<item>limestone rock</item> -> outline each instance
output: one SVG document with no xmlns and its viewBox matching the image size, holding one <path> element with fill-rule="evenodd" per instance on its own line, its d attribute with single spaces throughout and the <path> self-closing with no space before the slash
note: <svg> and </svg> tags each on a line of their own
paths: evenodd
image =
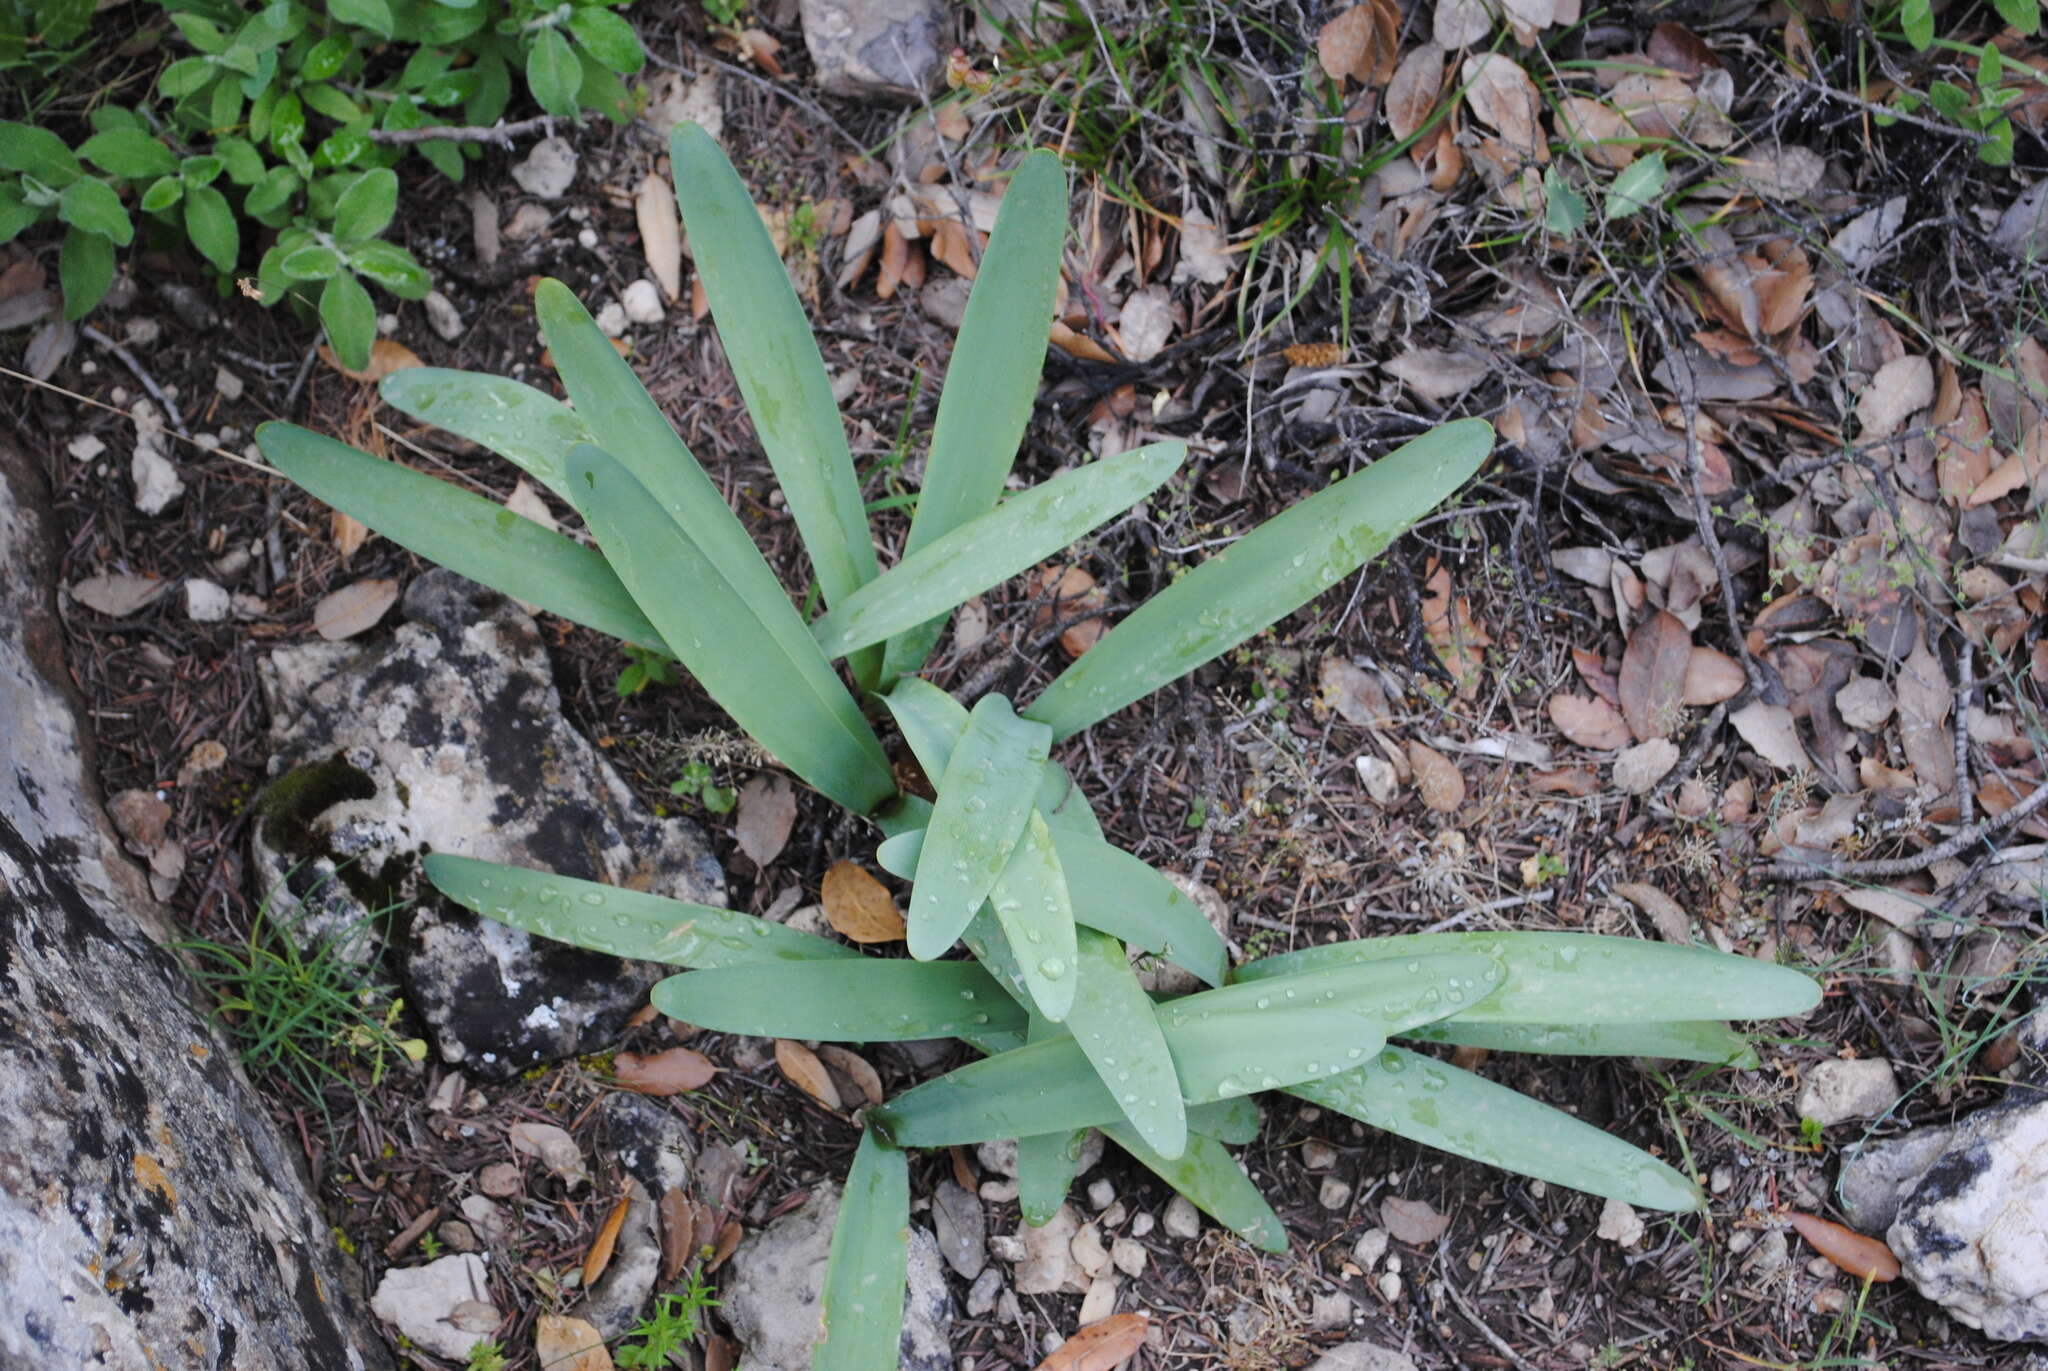
<svg viewBox="0 0 2048 1371">
<path fill-rule="evenodd" d="M 411 1342 L 433 1355 L 463 1362 L 473 1347 L 488 1337 L 489 1325 L 477 1332 L 463 1327 L 454 1320 L 459 1305 L 489 1301 L 488 1270 L 483 1259 L 473 1254 L 457 1254 L 418 1266 L 393 1268 L 385 1272 L 372 1301 L 373 1312 Z"/>
<path fill-rule="evenodd" d="M 741 1363 L 748 1371 L 808 1371 L 819 1328 L 819 1307 L 832 1229 L 838 1214 L 842 1192 L 829 1182 L 814 1189 L 807 1203 L 743 1240 L 728 1265 L 721 1286 L 721 1312 L 744 1349 Z M 909 1276 L 900 1353 L 900 1371 L 949 1371 L 954 1362 L 946 1330 L 954 1312 L 936 1242 L 928 1231 L 913 1224 L 909 1253 Z"/>
<path fill-rule="evenodd" d="M 399 950 L 406 1000 L 421 1013 L 442 1056 L 482 1078 L 505 1078 L 537 1061 L 570 1055 L 610 1039 L 665 969 L 542 940 L 435 899 L 418 866 L 427 852 L 456 853 L 704 903 L 723 903 L 723 875 L 701 831 L 689 820 L 652 818 L 596 749 L 563 721 L 548 659 L 533 620 L 510 601 L 443 569 L 418 577 L 403 598 L 404 623 L 385 647 L 316 643 L 276 650 L 262 669 L 275 749 L 251 844 L 260 888 L 271 893 L 272 917 L 305 938 L 355 939 L 364 959 L 377 952 L 367 936 L 377 912 L 420 900 Z"/>
<path fill-rule="evenodd" d="M 1883 1058 L 1844 1060 L 1832 1058 L 1819 1062 L 1809 1069 L 1798 1096 L 1797 1107 L 1802 1117 L 1813 1118 L 1824 1126 L 1882 1115 L 1898 1101 L 1901 1093 L 1891 1064 Z"/>
<path fill-rule="evenodd" d="M 1901 1136 L 1867 1142 L 1847 1154 L 1836 1190 L 1849 1225 L 1865 1233 L 1882 1234 L 1896 1218 L 1900 1206 L 1932 1162 L 1946 1149 L 1954 1134 L 1953 1128 L 1931 1126 L 1913 1130 Z"/>
<path fill-rule="evenodd" d="M 1995 1339 L 2048 1341 L 2048 1203 L 2048 1098 L 2021 1086 L 2004 1101 L 1966 1118 L 1904 1199 L 1885 1239 L 1916 1288 L 1956 1318 Z"/>
<path fill-rule="evenodd" d="M 388 1351 L 365 1311 L 288 1146 L 207 1018 L 192 1006 L 192 989 L 177 960 L 157 945 L 167 926 L 142 874 L 122 856 L 82 760 L 89 746 L 68 698 L 52 589 L 56 557 L 41 478 L 16 451 L 0 447 L 0 714 L 6 737 L 0 775 L 0 1095 L 0 1364 L 10 1368 L 315 1366 L 345 1371 L 390 1367 Z"/>
<path fill-rule="evenodd" d="M 577 155 L 572 144 L 562 137 L 550 137 L 534 145 L 527 157 L 513 168 L 512 177 L 522 190 L 543 200 L 557 200 L 565 194 L 574 180 L 577 168 Z"/>
<path fill-rule="evenodd" d="M 906 100 L 930 92 L 942 71 L 946 42 L 946 8 L 936 0 L 801 0 L 804 40 L 816 67 L 820 86 L 831 95 Z"/>
<path fill-rule="evenodd" d="M 1369 1342 L 1355 1341 L 1338 1345 L 1328 1350 L 1310 1366 L 1309 1371 L 1417 1371 L 1415 1363 L 1405 1354 Z"/>
</svg>

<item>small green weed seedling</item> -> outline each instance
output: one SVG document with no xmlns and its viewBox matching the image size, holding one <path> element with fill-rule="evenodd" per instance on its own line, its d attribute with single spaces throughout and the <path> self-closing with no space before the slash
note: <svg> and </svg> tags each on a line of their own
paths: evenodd
<svg viewBox="0 0 2048 1371">
<path fill-rule="evenodd" d="M 1050 152 L 1025 157 L 1004 196 L 939 400 L 924 478 L 900 562 L 880 569 L 845 431 L 802 309 L 743 183 L 705 132 L 685 125 L 671 144 L 678 199 L 723 343 L 816 575 L 826 611 L 808 623 L 649 394 L 566 288 L 548 281 L 535 294 L 541 328 L 575 408 L 496 376 L 409 369 L 383 383 L 396 407 L 501 453 L 574 506 L 598 541 L 594 550 L 447 484 L 295 427 L 267 425 L 258 441 L 281 472 L 395 541 L 513 596 L 675 660 L 761 745 L 816 791 L 877 825 L 879 864 L 911 882 L 906 960 L 881 956 L 734 911 L 442 854 L 427 860 L 428 876 L 454 902 L 541 936 L 687 969 L 652 991 L 659 1011 L 720 1032 L 864 1042 L 958 1037 L 983 1056 L 872 1109 L 847 1184 L 825 1279 L 818 1371 L 893 1366 L 901 1327 L 910 1196 L 905 1150 L 1016 1138 L 1025 1219 L 1044 1224 L 1066 1196 L 1086 1129 L 1099 1129 L 1217 1221 L 1269 1251 L 1288 1244 L 1280 1220 L 1225 1148 L 1259 1131 L 1258 1095 L 1276 1090 L 1443 1150 L 1655 1210 L 1688 1211 L 1702 1202 L 1694 1182 L 1660 1160 L 1565 1113 L 1428 1055 L 1429 1044 L 1730 1063 L 1754 1058 L 1726 1021 L 1801 1013 L 1819 999 L 1815 982 L 1786 968 L 1676 945 L 1566 933 L 1443 933 L 1332 943 L 1231 966 L 1223 940 L 1176 885 L 1107 841 L 1089 801 L 1052 754 L 1055 745 L 1240 645 L 1351 575 L 1471 478 L 1492 450 L 1492 430 L 1478 419 L 1447 424 L 1341 478 L 1174 578 L 1027 702 L 992 694 L 963 703 L 916 676 L 952 608 L 1049 558 L 1160 488 L 1183 463 L 1184 445 L 1160 442 L 1003 494 L 1037 393 L 1065 231 L 1066 178 Z M 885 710 L 937 790 L 934 802 L 901 794 L 863 698 Z M 1211 988 L 1155 1001 L 1131 970 L 1136 950 L 1175 962 Z"/>
</svg>

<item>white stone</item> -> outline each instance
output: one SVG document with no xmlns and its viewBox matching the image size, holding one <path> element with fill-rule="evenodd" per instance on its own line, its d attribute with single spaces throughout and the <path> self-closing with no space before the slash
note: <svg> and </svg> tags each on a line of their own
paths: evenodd
<svg viewBox="0 0 2048 1371">
<path fill-rule="evenodd" d="M 1369 1229 L 1358 1238 L 1353 1249 L 1353 1260 L 1363 1271 L 1371 1272 L 1386 1254 L 1390 1241 L 1390 1235 L 1385 1228 L 1375 1227 Z"/>
<path fill-rule="evenodd" d="M 633 323 L 647 325 L 660 323 L 664 317 L 665 312 L 659 288 L 652 282 L 640 278 L 626 287 L 621 298 L 626 315 Z"/>
<path fill-rule="evenodd" d="M 1319 1202 L 1323 1208 L 1333 1211 L 1342 1210 L 1348 1206 L 1352 1192 L 1351 1184 L 1332 1174 L 1323 1178 L 1319 1191 Z"/>
<path fill-rule="evenodd" d="M 1025 1226 L 1015 1235 L 1024 1247 L 1025 1257 L 1016 1264 L 1013 1284 L 1018 1295 L 1046 1294 L 1060 1291 L 1077 1278 L 1071 1247 L 1080 1229 L 1079 1217 L 1071 1207 L 1063 1204 L 1046 1225 L 1037 1227 Z"/>
<path fill-rule="evenodd" d="M 98 436 L 89 433 L 79 435 L 68 444 L 67 450 L 73 458 L 82 462 L 90 462 L 106 451 L 106 445 Z"/>
<path fill-rule="evenodd" d="M 1310 1319 L 1311 1326 L 1318 1330 L 1325 1331 L 1348 1328 L 1352 1320 L 1354 1311 L 1353 1300 L 1341 1291 L 1328 1294 L 1317 1294 L 1312 1297 Z"/>
<path fill-rule="evenodd" d="M 157 515 L 178 499 L 186 487 L 166 452 L 167 440 L 161 415 L 149 400 L 137 400 L 132 410 L 137 436 L 131 462 L 131 474 L 135 488 L 135 508 L 145 515 Z"/>
<path fill-rule="evenodd" d="M 1163 1228 L 1169 1236 L 1190 1241 L 1198 1235 L 1200 1227 L 1199 1212 L 1184 1196 L 1175 1195 L 1166 1208 L 1162 1221 Z"/>
<path fill-rule="evenodd" d="M 225 588 L 209 580 L 193 578 L 183 582 L 187 617 L 196 622 L 221 622 L 231 617 L 233 610 L 233 599 Z"/>
<path fill-rule="evenodd" d="M 1642 1220 L 1626 1202 L 1610 1197 L 1604 1204 L 1597 1229 L 1597 1236 L 1616 1243 L 1625 1248 L 1634 1246 L 1642 1240 L 1646 1230 Z"/>
<path fill-rule="evenodd" d="M 1091 1207 L 1099 1212 L 1106 1210 L 1114 1202 L 1115 1192 L 1113 1184 L 1105 1178 L 1099 1178 L 1089 1185 L 1087 1193 Z"/>
<path fill-rule="evenodd" d="M 465 326 L 460 314 L 452 302 L 439 290 L 429 291 L 422 301 L 431 327 L 445 341 L 453 342 L 462 335 Z"/>
<path fill-rule="evenodd" d="M 1095 1225 L 1091 1223 L 1082 1225 L 1071 1242 L 1069 1249 L 1071 1257 L 1084 1274 L 1091 1278 L 1099 1275 L 1110 1265 L 1110 1256 Z"/>
<path fill-rule="evenodd" d="M 465 1362 L 472 1348 L 488 1337 L 486 1332 L 470 1332 L 456 1326 L 450 1317 L 459 1305 L 474 1301 L 488 1302 L 490 1295 L 486 1263 L 475 1254 L 457 1254 L 419 1266 L 392 1268 L 385 1273 L 371 1301 L 372 1311 L 423 1350 L 435 1356 Z"/>
<path fill-rule="evenodd" d="M 1892 1107 L 1901 1095 L 1891 1063 L 1881 1057 L 1849 1060 L 1830 1058 L 1811 1066 L 1799 1092 L 1797 1106 L 1801 1116 L 1817 1120 L 1824 1127 L 1851 1120 L 1877 1117 Z"/>
<path fill-rule="evenodd" d="M 1958 1125 L 1953 1139 L 1906 1198 L 1885 1238 L 1920 1293 L 1944 1307 L 1950 1315 L 1998 1340 L 2048 1341 L 2048 1176 L 2048 1103 L 2028 1087 L 2016 1085 L 2005 1103 L 1981 1110 Z"/>
<path fill-rule="evenodd" d="M 607 301 L 596 314 L 595 321 L 600 331 L 610 338 L 619 338 L 626 332 L 629 325 L 626 311 L 618 301 Z"/>
<path fill-rule="evenodd" d="M 1115 1309 L 1118 1284 L 1114 1275 L 1104 1274 L 1096 1277 L 1091 1281 L 1077 1317 L 1077 1324 L 1083 1328 L 1109 1317 Z"/>
<path fill-rule="evenodd" d="M 562 137 L 551 137 L 538 143 L 524 160 L 513 168 L 512 174 L 515 181 L 525 192 L 544 200 L 555 200 L 565 194 L 574 180 L 577 168 L 577 156 L 572 145 Z"/>
<path fill-rule="evenodd" d="M 1147 1263 L 1149 1252 L 1143 1245 L 1129 1238 L 1119 1237 L 1113 1241 L 1110 1251 L 1111 1259 L 1117 1270 L 1134 1279 L 1142 1275 Z"/>
<path fill-rule="evenodd" d="M 245 387 L 241 378 L 224 366 L 216 365 L 215 388 L 222 398 L 230 402 L 238 401 L 242 397 Z"/>
<path fill-rule="evenodd" d="M 586 250 L 595 250 L 599 243 L 599 236 L 594 228 L 586 226 L 580 229 L 577 234 L 578 245 Z"/>
</svg>

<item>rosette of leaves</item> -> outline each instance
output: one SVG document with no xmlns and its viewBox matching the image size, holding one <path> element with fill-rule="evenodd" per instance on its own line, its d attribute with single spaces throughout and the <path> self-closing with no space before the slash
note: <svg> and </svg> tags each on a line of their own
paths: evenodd
<svg viewBox="0 0 2048 1371">
<path fill-rule="evenodd" d="M 441 854 L 427 874 L 452 901 L 536 935 L 685 968 L 652 995 L 661 1011 L 719 1031 L 859 1042 L 956 1037 L 979 1057 L 869 1111 L 831 1246 L 816 1368 L 893 1365 L 900 1333 L 910 1185 L 904 1149 L 1016 1138 L 1025 1220 L 1047 1222 L 1071 1185 L 1079 1139 L 1096 1127 L 1204 1211 L 1260 1247 L 1285 1249 L 1285 1229 L 1226 1148 L 1256 1135 L 1259 1094 L 1280 1091 L 1447 1151 L 1651 1209 L 1686 1211 L 1701 1203 L 1695 1182 L 1634 1145 L 1430 1054 L 1431 1045 L 1732 1062 L 1752 1059 L 1728 1020 L 1778 1017 L 1815 1004 L 1819 987 L 1791 969 L 1692 948 L 1567 933 L 1460 933 L 1372 939 L 1313 947 L 1232 968 L 1222 939 L 1174 884 L 1107 841 L 1088 799 L 1052 754 L 1056 744 L 1235 647 L 1346 578 L 1473 475 L 1492 450 L 1491 428 L 1474 419 L 1439 427 L 1311 495 L 1168 583 L 1020 708 L 999 694 L 961 703 L 915 675 L 955 606 L 1046 559 L 1163 487 L 1185 459 L 1182 443 L 1157 443 L 1005 495 L 1044 357 L 1065 227 L 1066 181 L 1052 154 L 1034 152 L 1017 167 L 983 258 L 940 398 L 923 484 L 900 561 L 879 567 L 844 429 L 803 312 L 746 189 L 707 134 L 685 125 L 671 145 L 678 199 L 725 349 L 814 571 L 824 612 L 807 621 L 660 409 L 566 287 L 546 281 L 534 295 L 542 331 L 574 407 L 501 377 L 414 368 L 383 383 L 398 409 L 501 453 L 575 509 L 597 541 L 594 549 L 425 475 L 289 425 L 258 432 L 265 455 L 307 490 L 409 548 L 516 597 L 676 661 L 760 744 L 816 791 L 875 823 L 880 865 L 911 882 L 906 959 L 877 955 L 733 911 Z M 874 720 L 884 711 L 936 789 L 932 801 L 900 793 Z M 1171 960 L 1209 987 L 1177 999 L 1148 995 L 1132 968 L 1139 954 Z"/>
</svg>

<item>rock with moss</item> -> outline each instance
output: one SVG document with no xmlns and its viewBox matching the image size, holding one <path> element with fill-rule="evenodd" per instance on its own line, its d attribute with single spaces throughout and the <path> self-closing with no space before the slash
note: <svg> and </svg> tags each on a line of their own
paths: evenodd
<svg viewBox="0 0 2048 1371">
<path fill-rule="evenodd" d="M 262 668 L 275 748 L 252 839 L 255 866 L 275 919 L 302 939 L 336 942 L 366 961 L 390 955 L 409 1006 L 420 1013 L 441 1056 L 483 1078 L 503 1078 L 543 1061 L 591 1050 L 609 1042 L 664 969 L 530 937 L 440 901 L 419 870 L 424 855 L 444 851 L 702 902 L 723 903 L 723 874 L 700 828 L 684 818 L 658 818 L 640 804 L 602 754 L 564 720 L 550 665 L 534 620 L 515 603 L 442 569 L 416 578 L 403 599 L 403 624 L 382 644 L 313 644 L 276 650 Z"/>
</svg>

